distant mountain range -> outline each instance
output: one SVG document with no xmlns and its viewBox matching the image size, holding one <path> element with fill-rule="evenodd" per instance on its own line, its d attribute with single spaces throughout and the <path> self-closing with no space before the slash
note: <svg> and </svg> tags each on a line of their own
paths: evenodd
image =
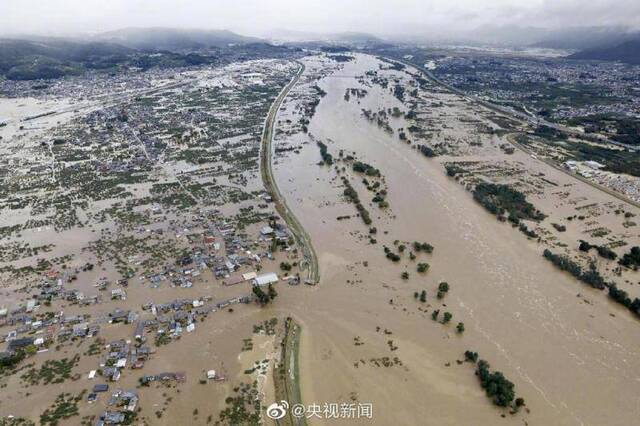
<svg viewBox="0 0 640 426">
<path fill-rule="evenodd" d="M 33 40 L 11 39 L 0 39 L 0 73 L 11 79 L 57 78 L 66 75 L 78 74 L 85 68 L 106 68 L 123 61 L 132 53 L 131 49 L 119 45 L 97 42 L 80 43 L 61 39 L 43 39 Z"/>
<path fill-rule="evenodd" d="M 484 26 L 474 30 L 470 33 L 461 35 L 461 37 L 492 45 L 505 45 L 521 47 L 527 46 L 532 47 L 569 50 L 582 50 L 613 45 L 640 37 L 640 33 L 624 27 L 609 26 L 591 27 L 572 27 L 556 29 L 550 29 L 535 27 L 501 26 Z"/>
<path fill-rule="evenodd" d="M 591 49 L 616 45 L 633 39 L 640 38 L 640 33 L 619 27 L 574 27 L 550 32 L 544 35 L 532 45 L 538 47 L 559 49 L 578 50 Z"/>
<path fill-rule="evenodd" d="M 123 67 L 145 69 L 153 67 L 172 67 L 219 63 L 249 58 L 278 57 L 291 53 L 291 48 L 283 46 L 274 46 L 261 39 L 242 36 L 229 31 L 193 30 L 184 30 L 160 28 L 138 29 L 132 28 L 95 35 L 85 40 L 45 37 L 0 38 L 0 76 L 15 80 L 47 79 L 79 74 L 90 70 L 115 71 Z"/>
<path fill-rule="evenodd" d="M 16 80 L 46 79 L 79 74 L 89 70 L 116 71 L 122 68 L 132 68 L 171 67 L 218 63 L 249 58 L 280 57 L 290 54 L 292 49 L 344 49 L 378 47 L 390 44 L 385 41 L 368 33 L 350 32 L 323 34 L 319 33 L 279 30 L 268 35 L 269 39 L 282 44 L 274 45 L 263 39 L 245 36 L 224 30 L 190 30 L 166 28 L 128 28 L 120 30 L 107 32 L 82 39 L 25 36 L 10 38 L 0 38 L 0 76 Z M 579 50 L 567 58 L 582 60 L 620 61 L 632 64 L 640 64 L 640 33 L 618 28 L 572 28 L 559 31 L 512 27 L 485 28 L 475 31 L 475 43 L 498 43 L 509 39 L 511 45 Z M 460 43 L 470 35 L 461 34 Z"/>
<path fill-rule="evenodd" d="M 533 27 L 505 26 L 484 26 L 451 36 L 432 36 L 428 38 L 410 37 L 398 40 L 413 43 L 438 43 L 448 45 L 458 45 L 462 44 L 481 47 L 492 46 L 527 47 L 566 50 L 569 59 L 590 60 L 617 61 L 632 64 L 640 64 L 640 31 L 624 27 L 609 26 L 591 27 L 572 27 L 557 29 L 549 29 Z"/>
<path fill-rule="evenodd" d="M 265 42 L 257 38 L 243 36 L 227 30 L 191 30 L 155 27 L 153 28 L 127 28 L 99 34 L 93 37 L 98 41 L 116 43 L 126 47 L 144 50 L 165 50 L 198 49 L 216 47 L 225 47 L 232 45 Z"/>
<path fill-rule="evenodd" d="M 640 36 L 638 39 L 626 41 L 609 46 L 586 49 L 568 56 L 570 59 L 589 60 L 616 61 L 637 65 L 640 65 Z"/>
<path fill-rule="evenodd" d="M 621 27 L 574 27 L 552 30 L 536 28 L 511 27 L 487 27 L 476 30 L 477 39 L 497 43 L 506 43 L 514 45 L 578 51 L 568 56 L 569 59 L 615 61 L 632 64 L 640 64 L 640 32 Z"/>
<path fill-rule="evenodd" d="M 280 29 L 269 32 L 264 37 L 275 42 L 286 43 L 315 43 L 338 44 L 343 44 L 351 46 L 360 46 L 378 44 L 384 43 L 384 41 L 378 37 L 367 33 L 357 32 L 318 33 L 317 32 L 297 31 Z"/>
</svg>

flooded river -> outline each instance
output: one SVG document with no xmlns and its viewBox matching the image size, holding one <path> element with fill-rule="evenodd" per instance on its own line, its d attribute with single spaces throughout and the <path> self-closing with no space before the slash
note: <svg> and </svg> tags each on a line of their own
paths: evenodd
<svg viewBox="0 0 640 426">
<path fill-rule="evenodd" d="M 387 186 L 390 208 L 384 212 L 371 202 L 361 178 L 348 173 L 355 189 L 359 192 L 377 230 L 377 244 L 369 244 L 369 230 L 355 214 L 355 206 L 344 201 L 342 184 L 334 167 L 319 166 L 319 148 L 302 132 L 285 138 L 285 142 L 303 144 L 299 154 L 280 158 L 274 168 L 276 180 L 293 211 L 311 236 L 320 261 L 321 284 L 310 291 L 285 294 L 294 315 L 303 327 L 301 358 L 302 392 L 305 403 L 343 402 L 353 400 L 373 403 L 375 424 L 458 424 L 619 425 L 636 423 L 640 410 L 637 396 L 640 390 L 639 322 L 600 295 L 558 271 L 541 257 L 542 247 L 498 221 L 474 201 L 470 193 L 447 176 L 438 160 L 428 158 L 362 117 L 362 109 L 378 110 L 396 107 L 406 109 L 390 90 L 377 85 L 365 87 L 355 78 L 370 70 L 378 70 L 380 62 L 375 57 L 360 55 L 340 69 L 316 82 L 326 92 L 309 124 L 309 134 L 325 143 L 336 158 L 340 149 L 379 169 Z M 513 415 L 494 407 L 481 389 L 471 363 L 460 363 L 466 350 L 472 350 L 515 383 L 517 395 L 523 397 L 529 410 Z M 406 256 L 397 264 L 385 259 L 383 245 L 393 247 L 393 240 L 427 242 L 436 247 L 432 255 L 420 254 L 416 262 L 427 261 L 431 266 L 427 274 L 419 274 Z M 434 308 L 453 313 L 452 323 L 443 325 L 430 319 Z M 369 92 L 363 99 L 346 102 L 343 95 L 348 88 L 364 88 Z M 434 297 L 440 281 L 447 281 L 452 289 L 442 301 Z M 427 291 L 427 304 L 414 301 L 414 292 Z M 400 360 L 387 367 L 376 361 L 386 357 Z M 454 325 L 461 320 L 466 326 L 465 334 L 457 334 Z M 286 104 L 279 117 L 282 121 L 294 110 Z M 446 126 L 460 126 L 454 114 L 447 118 Z M 403 118 L 391 119 L 393 128 L 406 126 Z M 404 270 L 411 274 L 407 281 L 399 278 Z M 350 219 L 337 221 L 337 217 L 351 215 Z M 390 75 L 404 71 L 384 71 Z"/>
</svg>

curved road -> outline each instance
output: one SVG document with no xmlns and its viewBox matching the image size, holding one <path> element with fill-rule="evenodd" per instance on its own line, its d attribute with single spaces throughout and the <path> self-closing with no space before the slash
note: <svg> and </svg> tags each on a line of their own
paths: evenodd
<svg viewBox="0 0 640 426">
<path fill-rule="evenodd" d="M 271 196 L 275 204 L 276 209 L 289 227 L 293 235 L 296 242 L 302 251 L 303 259 L 300 263 L 301 269 L 306 268 L 308 272 L 306 283 L 314 285 L 319 282 L 319 270 L 317 256 L 311 242 L 310 237 L 288 206 L 277 185 L 277 183 L 273 175 L 272 164 L 272 160 L 273 152 L 272 145 L 275 123 L 279 109 L 289 92 L 298 81 L 305 69 L 304 64 L 298 62 L 300 67 L 298 71 L 286 87 L 285 86 L 273 103 L 266 118 L 263 133 L 260 154 L 260 166 L 262 179 L 266 190 Z"/>
</svg>

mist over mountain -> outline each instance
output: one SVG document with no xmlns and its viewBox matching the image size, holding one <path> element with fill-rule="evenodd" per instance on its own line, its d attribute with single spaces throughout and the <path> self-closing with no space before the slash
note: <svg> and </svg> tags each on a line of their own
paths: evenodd
<svg viewBox="0 0 640 426">
<path fill-rule="evenodd" d="M 123 62 L 133 53 L 131 49 L 115 44 L 100 42 L 92 42 L 82 43 L 61 39 L 45 39 L 41 37 L 36 40 L 12 39 L 0 39 L 0 73 L 11 79 L 57 78 L 66 75 L 78 74 L 85 69 L 100 69 L 112 67 Z"/>
<path fill-rule="evenodd" d="M 462 44 L 474 46 L 488 46 L 532 47 L 570 50 L 581 50 L 607 46 L 617 44 L 640 37 L 640 32 L 632 30 L 627 27 L 617 26 L 598 26 L 570 27 L 559 29 L 552 29 L 539 27 L 510 25 L 504 26 L 485 25 L 474 29 L 460 32 L 454 35 L 435 33 L 426 33 L 422 35 L 408 35 L 401 37 L 395 37 L 391 40 L 404 42 L 446 44 Z"/>
<path fill-rule="evenodd" d="M 198 30 L 152 27 L 154 28 L 128 28 L 97 34 L 93 39 L 115 43 L 131 48 L 146 50 L 161 50 L 194 49 L 216 47 L 225 47 L 234 44 L 244 44 L 264 41 L 257 38 L 244 36 L 227 30 Z"/>
<path fill-rule="evenodd" d="M 326 47 L 366 48 L 383 46 L 395 42 L 409 42 L 429 45 L 446 44 L 486 45 L 521 47 L 533 47 L 563 49 L 576 52 L 568 58 L 575 59 L 618 61 L 634 64 L 640 63 L 640 33 L 631 31 L 624 27 L 573 27 L 560 30 L 550 30 L 541 28 L 510 26 L 494 27 L 487 26 L 471 31 L 461 33 L 455 38 L 433 35 L 387 38 L 363 32 L 342 32 L 326 33 L 299 31 L 277 30 L 265 34 L 265 38 L 250 37 L 226 30 L 197 30 L 156 27 L 150 28 L 127 28 L 80 38 L 58 38 L 38 36 L 27 36 L 0 39 L 0 74 L 10 79 L 26 79 L 57 78 L 62 76 L 79 74 L 88 70 L 115 70 L 120 67 L 132 67 L 146 69 L 156 66 L 185 66 L 216 63 L 220 57 L 241 59 L 256 56 L 267 57 L 277 56 L 292 48 L 322 49 Z M 153 56 L 154 51 L 162 54 Z"/>
<path fill-rule="evenodd" d="M 619 44 L 623 42 L 635 39 L 640 38 L 640 32 L 632 31 L 626 28 L 620 27 L 581 27 L 577 28 L 570 28 L 563 30 L 553 32 L 545 36 L 539 41 L 533 44 L 538 47 L 562 49 L 579 49 L 577 50 L 597 48 Z"/>
<path fill-rule="evenodd" d="M 97 71 L 113 72 L 124 69 L 149 69 L 155 67 L 175 67 L 225 63 L 235 60 L 242 60 L 254 58 L 270 58 L 290 55 L 296 48 L 272 45 L 259 38 L 241 36 L 229 31 L 219 30 L 188 30 L 157 28 L 145 29 L 138 28 L 115 31 L 84 38 L 60 38 L 24 35 L 19 38 L 0 38 L 0 76 L 15 80 L 53 79 L 71 75 L 77 75 L 90 70 Z"/>
<path fill-rule="evenodd" d="M 609 46 L 587 49 L 576 53 L 569 56 L 570 59 L 587 60 L 617 61 L 630 64 L 640 65 L 640 35 L 636 39 Z"/>
<path fill-rule="evenodd" d="M 283 29 L 278 29 L 264 33 L 264 37 L 274 42 L 283 43 L 316 43 L 339 44 L 346 44 L 352 46 L 361 46 L 376 45 L 386 42 L 378 36 L 372 34 L 361 32 L 347 32 L 325 33 L 306 31 L 299 31 Z"/>
</svg>

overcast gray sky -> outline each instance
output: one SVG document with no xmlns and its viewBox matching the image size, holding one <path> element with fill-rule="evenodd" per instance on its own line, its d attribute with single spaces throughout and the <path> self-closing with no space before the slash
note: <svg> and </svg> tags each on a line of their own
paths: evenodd
<svg viewBox="0 0 640 426">
<path fill-rule="evenodd" d="M 457 32 L 484 25 L 509 25 L 560 28 L 571 26 L 621 25 L 640 28 L 640 0 L 181 0 L 0 0 L 0 33 L 31 33 L 57 35 L 84 32 L 98 32 L 132 26 L 162 26 L 211 29 L 229 29 L 249 35 L 261 35 L 273 29 L 286 29 L 318 32 L 361 31 L 382 35 L 453 35 Z"/>
</svg>

